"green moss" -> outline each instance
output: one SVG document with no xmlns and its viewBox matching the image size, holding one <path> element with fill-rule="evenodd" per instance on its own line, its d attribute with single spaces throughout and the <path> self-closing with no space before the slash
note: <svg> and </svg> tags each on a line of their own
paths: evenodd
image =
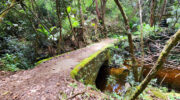
<svg viewBox="0 0 180 100">
<path fill-rule="evenodd" d="M 55 57 L 50 57 L 39 61 L 35 63 L 36 66 L 42 63 L 52 59 L 53 58 Z"/>
<path fill-rule="evenodd" d="M 167 100 L 168 96 L 159 89 L 160 88 L 154 87 L 149 87 L 145 90 L 147 91 L 151 91 L 155 97 L 160 99 Z"/>
<path fill-rule="evenodd" d="M 103 52 L 108 48 L 113 46 L 115 45 L 111 44 L 106 46 L 105 47 L 93 54 L 89 57 L 80 62 L 79 64 L 75 66 L 75 67 L 71 72 L 71 77 L 75 79 L 76 75 L 78 75 L 78 73 L 80 70 L 81 69 L 86 66 L 86 65 L 90 63 L 90 61 L 91 61 L 99 55 L 99 54 Z"/>
<path fill-rule="evenodd" d="M 107 52 L 108 63 L 111 64 L 112 64 L 111 59 L 111 53 L 109 49 Z"/>
<path fill-rule="evenodd" d="M 72 51 L 58 55 L 54 56 L 55 57 L 51 57 L 44 59 L 43 59 L 35 63 L 35 67 L 36 66 L 42 63 L 50 60 L 56 57 L 62 56 L 66 54 L 73 52 Z"/>
<path fill-rule="evenodd" d="M 149 95 L 144 95 L 143 98 L 143 100 L 155 100 Z"/>
<path fill-rule="evenodd" d="M 161 92 L 159 91 L 151 91 L 156 97 L 161 99 L 166 100 L 167 98 L 167 96 Z"/>
</svg>

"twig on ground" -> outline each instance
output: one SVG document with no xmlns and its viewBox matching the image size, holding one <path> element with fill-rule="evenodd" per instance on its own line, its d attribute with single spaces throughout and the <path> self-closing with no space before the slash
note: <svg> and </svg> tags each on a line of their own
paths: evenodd
<svg viewBox="0 0 180 100">
<path fill-rule="evenodd" d="M 77 96 L 80 95 L 84 94 L 86 91 L 85 89 L 84 91 L 82 91 L 73 95 L 73 96 L 67 98 L 67 100 L 71 100 Z"/>
<path fill-rule="evenodd" d="M 167 75 L 167 72 L 166 74 L 160 83 L 160 87 L 161 86 Z"/>
</svg>

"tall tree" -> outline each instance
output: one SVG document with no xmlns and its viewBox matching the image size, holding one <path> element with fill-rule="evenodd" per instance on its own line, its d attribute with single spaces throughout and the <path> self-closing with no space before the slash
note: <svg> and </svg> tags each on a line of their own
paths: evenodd
<svg viewBox="0 0 180 100">
<path fill-rule="evenodd" d="M 164 0 L 164 2 L 163 6 L 161 10 L 159 21 L 161 21 L 162 17 L 165 13 L 166 8 L 167 0 Z"/>
<path fill-rule="evenodd" d="M 101 16 L 102 14 L 102 20 L 101 18 L 102 21 L 103 31 L 106 37 L 107 37 L 106 29 L 105 22 L 105 18 L 106 6 L 107 0 L 101 0 L 101 13 L 102 11 Z"/>
<path fill-rule="evenodd" d="M 62 13 L 61 15 L 62 11 L 60 7 L 60 1 L 58 0 L 56 0 L 56 13 L 58 18 L 58 22 L 59 26 L 58 24 L 59 28 L 59 33 L 60 31 L 59 36 L 58 47 L 59 48 L 57 49 L 59 54 L 61 51 L 62 35 Z"/>
<path fill-rule="evenodd" d="M 76 43 L 74 44 L 79 47 L 79 44 L 77 39 L 76 36 L 75 32 L 74 32 L 71 20 L 70 16 L 68 11 L 65 6 L 64 6 L 65 8 L 66 10 L 65 11 L 68 17 L 68 18 L 70 25 L 72 34 L 73 32 L 73 36 L 74 38 Z M 64 5 L 64 2 L 63 4 Z"/>
<path fill-rule="evenodd" d="M 98 20 L 101 21 L 102 17 L 101 19 L 101 15 L 98 7 L 98 0 L 95 0 L 96 8 L 96 13 L 98 17 Z"/>
<path fill-rule="evenodd" d="M 139 6 L 139 10 L 140 22 L 140 26 L 141 40 L 141 57 L 142 55 L 141 60 L 142 58 L 141 65 L 141 70 L 139 76 L 139 80 L 140 82 L 142 75 L 143 71 L 144 67 L 143 69 L 144 65 L 144 47 L 143 34 L 143 26 L 142 15 L 142 11 L 141 0 L 138 0 Z"/>
<path fill-rule="evenodd" d="M 155 0 L 151 0 L 151 9 L 150 13 L 151 11 L 150 22 L 150 23 L 151 28 L 154 24 L 155 17 L 154 19 L 155 15 L 154 17 L 155 4 Z"/>
<path fill-rule="evenodd" d="M 124 11 L 120 2 L 118 1 L 120 0 L 114 0 L 120 11 L 123 17 L 124 21 L 127 34 L 128 38 L 129 45 L 130 47 L 130 52 L 129 50 L 130 53 L 132 62 L 133 70 L 134 77 L 136 82 L 138 81 L 138 76 L 137 65 L 134 52 L 134 46 L 131 32 L 129 22 L 127 17 Z"/>
<path fill-rule="evenodd" d="M 83 13 L 81 5 L 81 0 L 78 0 L 78 5 L 80 17 L 80 24 L 82 29 L 82 33 L 84 42 L 86 42 L 85 36 L 85 32 L 84 19 Z"/>
<path fill-rule="evenodd" d="M 143 91 L 147 86 L 148 84 L 151 80 L 156 75 L 159 70 L 163 68 L 163 64 L 166 62 L 166 58 L 167 58 L 172 48 L 177 45 L 180 40 L 180 28 L 167 42 L 165 46 L 161 52 L 158 59 L 153 67 L 146 77 L 136 89 L 135 93 L 131 95 L 133 96 L 130 97 L 130 100 L 135 100 Z"/>
<path fill-rule="evenodd" d="M 175 16 L 176 19 L 172 27 L 173 28 L 175 28 L 175 26 L 178 22 L 180 18 L 180 14 L 178 13 L 178 9 L 176 11 L 176 15 L 175 13 L 176 17 Z M 179 0 L 179 4 L 177 8 L 178 8 L 180 7 L 180 2 Z"/>
<path fill-rule="evenodd" d="M 102 26 L 103 27 L 102 31 L 105 36 L 107 36 L 105 22 L 105 11 L 107 0 L 101 0 L 101 13 L 98 6 L 98 0 L 95 0 L 96 8 L 96 12 L 99 22 Z"/>
</svg>

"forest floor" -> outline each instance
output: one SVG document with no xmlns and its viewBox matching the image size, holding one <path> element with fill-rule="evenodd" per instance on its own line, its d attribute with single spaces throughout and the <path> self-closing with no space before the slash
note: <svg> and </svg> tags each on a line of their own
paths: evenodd
<svg viewBox="0 0 180 100">
<path fill-rule="evenodd" d="M 56 100 L 61 99 L 59 100 L 66 99 L 71 99 L 69 100 L 76 99 L 74 100 L 86 98 L 97 99 L 102 98 L 102 96 L 103 95 L 105 96 L 105 95 L 98 91 L 93 91 L 93 88 L 87 87 L 85 86 L 81 83 L 76 81 L 70 77 L 70 73 L 73 68 L 74 67 L 81 61 L 102 48 L 107 45 L 116 41 L 115 39 L 105 39 L 101 41 L 101 42 L 93 44 L 84 48 L 73 51 L 69 53 L 64 54 L 58 57 L 56 57 L 37 66 L 33 69 L 28 70 L 24 70 L 11 74 L 6 74 L 6 72 L 0 72 L 0 100 Z M 82 94 L 87 94 L 83 96 L 82 95 Z M 97 94 L 102 94 L 101 96 Z"/>
</svg>

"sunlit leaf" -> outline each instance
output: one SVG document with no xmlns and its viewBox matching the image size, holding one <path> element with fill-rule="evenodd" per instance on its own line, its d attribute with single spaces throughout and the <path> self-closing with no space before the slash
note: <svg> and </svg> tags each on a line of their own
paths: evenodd
<svg viewBox="0 0 180 100">
<path fill-rule="evenodd" d="M 75 27 L 79 26 L 79 22 L 78 21 L 74 21 L 76 22 L 73 22 L 72 26 Z"/>
<path fill-rule="evenodd" d="M 55 26 L 50 28 L 50 32 L 51 32 L 58 27 Z"/>
<path fill-rule="evenodd" d="M 71 7 L 69 5 L 67 8 L 67 12 L 70 13 L 71 11 Z"/>
<path fill-rule="evenodd" d="M 95 23 L 92 23 L 91 26 L 95 26 Z"/>
</svg>

